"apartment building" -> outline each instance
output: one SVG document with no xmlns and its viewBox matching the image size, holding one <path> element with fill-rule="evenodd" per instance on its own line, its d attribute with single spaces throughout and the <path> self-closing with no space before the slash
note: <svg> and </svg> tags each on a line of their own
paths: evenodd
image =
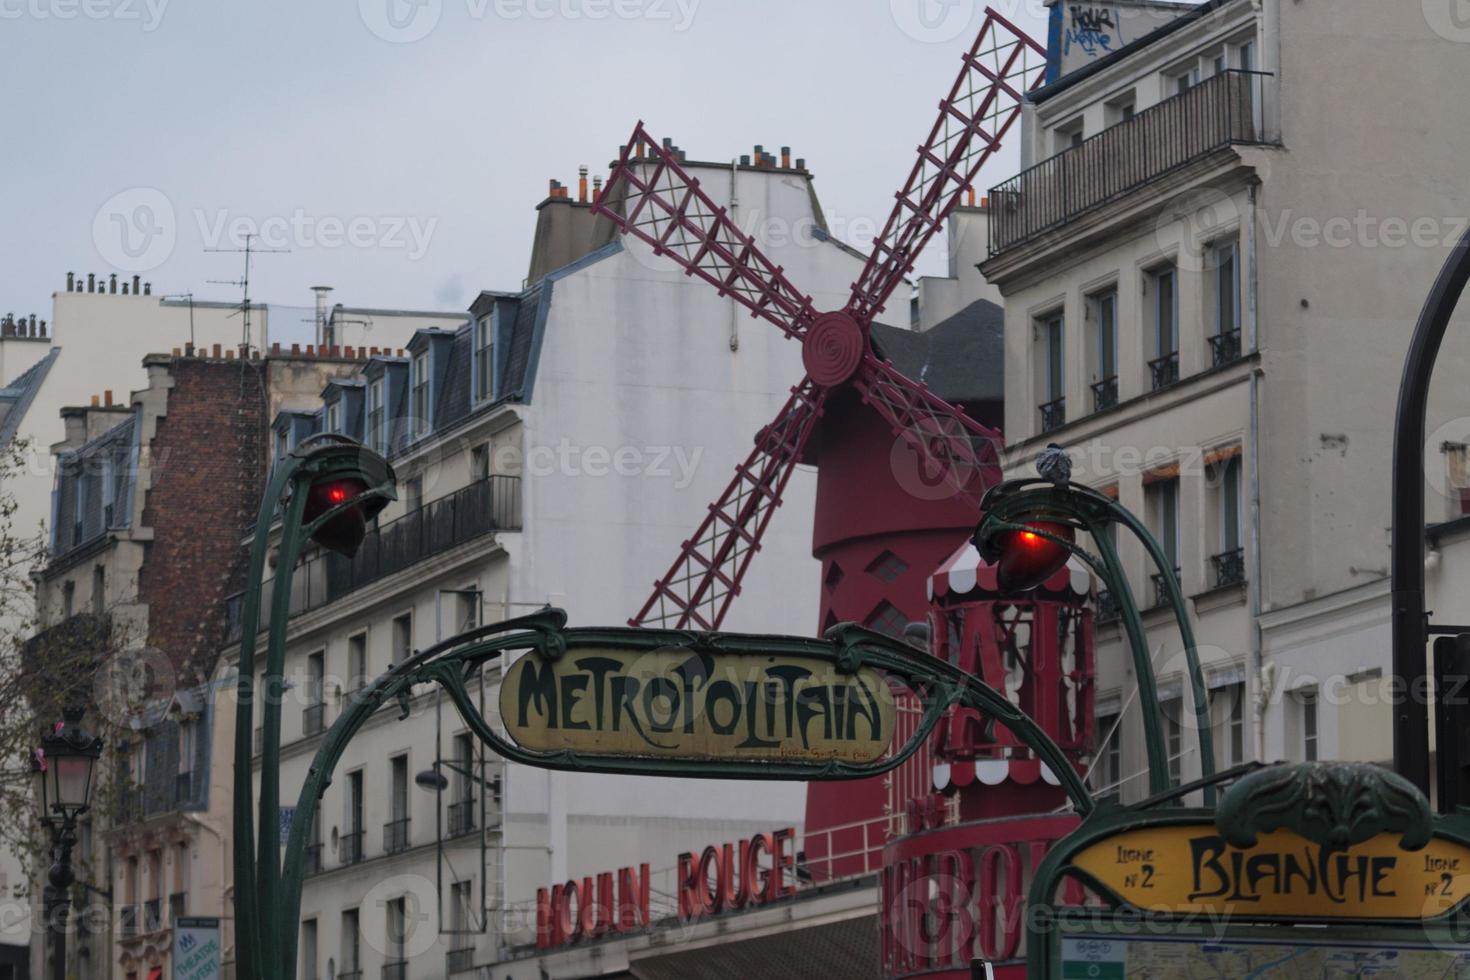
<svg viewBox="0 0 1470 980">
<path fill-rule="evenodd" d="M 324 385 L 315 411 L 282 414 L 272 426 L 277 454 L 317 431 L 345 432 L 386 454 L 396 471 L 400 499 L 384 510 L 355 559 L 309 553 L 295 574 L 289 629 L 281 775 L 283 802 L 289 807 L 320 741 L 355 687 L 417 650 L 470 627 L 554 605 L 568 609 L 573 624 L 619 624 L 633 614 L 749 445 L 801 376 L 800 349 L 774 331 L 743 325 L 733 306 L 636 241 L 618 239 L 592 215 L 585 182 L 576 197 L 557 185 L 540 205 L 526 288 L 479 294 L 463 327 L 419 329 L 398 354 L 371 356 L 355 375 Z M 404 716 L 386 709 L 349 745 L 321 804 L 303 896 L 299 977 L 437 977 L 473 972 L 536 948 L 536 890 L 615 865 L 668 864 L 676 852 L 801 823 L 803 786 L 565 774 L 505 765 L 486 753 L 436 691 L 421 691 Z M 804 468 L 793 476 L 753 574 L 727 625 L 735 629 L 808 633 L 817 619 L 818 571 L 809 554 L 814 475 Z M 801 167 L 735 167 L 689 161 L 708 191 L 747 221 L 823 227 L 810 173 Z M 814 304 L 840 305 L 863 260 L 823 235 L 771 246 L 792 278 L 815 286 Z M 470 689 L 494 722 L 499 671 L 487 668 Z"/>
<path fill-rule="evenodd" d="M 1030 476 L 1037 452 L 1053 441 L 1072 450 L 1076 479 L 1106 492 L 1143 517 L 1178 570 L 1204 660 L 1214 717 L 1217 767 L 1252 759 L 1391 758 L 1390 717 L 1382 689 L 1389 662 L 1387 583 L 1391 428 L 1399 370 L 1418 309 L 1458 230 L 1468 109 L 1430 95 L 1426 81 L 1458 70 L 1465 48 L 1435 31 L 1427 18 L 1388 5 L 1212 0 L 1185 9 L 1131 2 L 1053 6 L 1048 83 L 1032 94 L 1022 121 L 1023 170 L 990 191 L 989 254 L 980 271 L 1005 296 L 1007 473 Z M 1095 782 L 1135 799 L 1146 792 L 1136 685 L 1118 628 L 1102 623 L 1097 631 L 1099 731 L 1118 737 L 1102 747 Z M 1199 774 L 1178 634 L 1141 548 L 1122 542 L 1130 588 L 1142 607 L 1159 672 L 1172 767 L 1185 780 Z M 1447 381 L 1433 393 L 1430 428 L 1465 414 Z M 1441 375 L 1453 378 L 1465 362 L 1466 345 L 1451 340 L 1441 360 Z M 1459 495 L 1439 493 L 1430 513 L 1459 513 Z M 1427 461 L 1445 480 L 1437 446 Z"/>
</svg>

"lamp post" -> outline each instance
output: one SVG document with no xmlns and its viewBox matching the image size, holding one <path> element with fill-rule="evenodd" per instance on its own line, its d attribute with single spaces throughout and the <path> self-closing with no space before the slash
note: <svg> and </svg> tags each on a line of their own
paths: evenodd
<svg viewBox="0 0 1470 980">
<path fill-rule="evenodd" d="M 52 978 L 63 980 L 66 975 L 66 923 L 69 907 L 69 891 L 75 879 L 72 867 L 72 851 L 76 841 L 76 822 L 89 808 L 93 770 L 102 750 L 102 740 L 86 732 L 80 724 L 85 710 L 79 707 L 67 707 L 63 713 L 63 721 L 42 737 L 40 746 L 33 757 L 34 783 L 42 819 L 52 834 L 52 860 L 43 898 L 47 927 L 53 942 Z"/>
<path fill-rule="evenodd" d="M 246 589 L 242 600 L 233 814 L 238 973 L 239 980 L 263 980 L 280 976 L 285 953 L 294 949 L 295 922 L 262 921 L 282 909 L 279 806 L 280 716 L 286 633 L 295 566 L 307 539 L 343 556 L 353 557 L 365 537 L 367 525 L 395 496 L 393 470 L 379 454 L 346 437 L 324 433 L 306 440 L 277 463 L 257 516 Z M 269 631 L 263 680 L 262 740 L 257 832 L 250 806 L 255 797 L 251 768 L 256 644 L 265 567 L 278 506 L 280 513 L 280 536 L 269 618 Z M 300 868 L 293 868 L 291 886 L 299 889 Z"/>
<path fill-rule="evenodd" d="M 1047 478 L 1009 480 L 990 488 L 981 504 L 984 515 L 972 539 L 982 557 L 998 564 L 997 580 L 1012 591 L 1023 592 L 1036 587 L 1074 556 L 1086 562 L 1106 584 L 1117 605 L 1124 632 L 1128 638 L 1139 689 L 1149 767 L 1150 794 L 1170 793 L 1169 757 L 1160 718 L 1157 682 L 1140 613 L 1109 529 L 1123 526 L 1141 542 L 1157 569 L 1163 599 L 1173 610 L 1185 652 L 1200 753 L 1204 800 L 1208 806 L 1214 803 L 1214 759 L 1207 693 L 1192 630 L 1175 570 L 1158 542 L 1137 518 L 1113 499 L 1090 488 L 1071 484 L 1066 474 Z M 1074 543 L 1078 530 L 1090 533 L 1098 552 L 1096 557 Z"/>
</svg>

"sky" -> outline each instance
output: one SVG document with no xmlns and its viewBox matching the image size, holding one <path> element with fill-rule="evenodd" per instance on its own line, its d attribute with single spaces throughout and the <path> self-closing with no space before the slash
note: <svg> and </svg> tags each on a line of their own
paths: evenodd
<svg viewBox="0 0 1470 980">
<path fill-rule="evenodd" d="M 209 248 L 236 248 L 248 232 L 290 252 L 257 255 L 253 263 L 251 297 L 273 305 L 272 340 L 310 339 L 310 286 L 331 285 L 333 300 L 349 306 L 463 310 L 480 289 L 519 289 L 527 270 L 535 212 L 552 177 L 575 189 L 579 164 L 602 175 L 639 118 L 698 160 L 730 160 L 759 144 L 806 158 L 833 233 L 865 248 L 864 229 L 884 219 L 983 18 L 978 0 L 254 0 L 0 0 L 0 50 L 12 88 L 0 111 L 6 147 L 0 170 L 0 310 L 48 318 L 67 271 L 141 275 L 159 293 L 238 302 L 239 287 L 208 282 L 239 279 L 243 256 Z M 991 0 L 995 8 L 1044 43 L 1042 0 Z M 1019 155 L 1013 140 L 981 172 L 981 192 L 1016 172 Z M 942 256 L 932 255 L 918 271 L 942 274 Z"/>
</svg>

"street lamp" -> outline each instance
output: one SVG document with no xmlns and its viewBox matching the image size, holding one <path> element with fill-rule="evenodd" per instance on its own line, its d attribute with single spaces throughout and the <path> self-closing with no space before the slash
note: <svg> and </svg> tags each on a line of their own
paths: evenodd
<svg viewBox="0 0 1470 980">
<path fill-rule="evenodd" d="M 63 721 L 42 737 L 40 746 L 33 756 L 33 773 L 42 821 L 52 833 L 52 861 L 43 898 L 48 928 L 53 940 L 52 977 L 64 980 L 66 973 L 65 957 L 66 923 L 69 906 L 69 892 L 74 880 L 71 857 L 76 840 L 76 820 L 89 809 L 93 769 L 102 752 L 102 740 L 88 733 L 80 724 L 85 710 L 79 707 L 67 707 L 63 713 Z"/>
</svg>

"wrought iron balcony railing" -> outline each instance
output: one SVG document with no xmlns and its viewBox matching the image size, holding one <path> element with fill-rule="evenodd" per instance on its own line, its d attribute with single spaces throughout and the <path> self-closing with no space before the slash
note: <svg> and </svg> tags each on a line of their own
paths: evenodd
<svg viewBox="0 0 1470 980">
<path fill-rule="evenodd" d="M 449 804 L 448 809 L 449 834 L 456 837 L 471 833 L 476 829 L 476 813 L 475 806 L 476 802 L 472 797 Z"/>
<path fill-rule="evenodd" d="M 325 728 L 325 711 L 326 705 L 322 703 L 315 703 L 305 707 L 303 711 L 303 736 L 311 736 L 321 733 Z"/>
<path fill-rule="evenodd" d="M 1179 352 L 1173 351 L 1162 355 L 1148 362 L 1151 376 L 1152 390 L 1157 391 L 1177 383 L 1179 379 Z"/>
<path fill-rule="evenodd" d="M 1275 78 L 1265 73 L 1230 70 L 1202 81 L 1185 92 L 1165 100 L 1020 173 L 990 191 L 989 246 L 992 257 L 1058 227 L 1227 145 L 1268 143 L 1263 126 L 1263 108 Z"/>
<path fill-rule="evenodd" d="M 474 962 L 474 948 L 470 946 L 450 949 L 446 957 L 446 969 L 449 974 L 463 973 L 473 971 L 475 967 Z"/>
<path fill-rule="evenodd" d="M 519 477 L 498 475 L 482 479 L 369 531 L 356 556 L 350 559 L 332 552 L 305 560 L 292 579 L 289 609 L 291 617 L 316 609 L 349 593 L 473 539 L 495 531 L 512 531 L 521 529 Z M 243 593 L 226 598 L 226 642 L 237 642 L 241 637 L 240 615 Z M 274 578 L 263 583 L 262 610 L 269 608 Z M 262 615 L 261 630 L 268 625 Z"/>
<path fill-rule="evenodd" d="M 1151 578 L 1153 586 L 1153 608 L 1158 608 L 1168 605 L 1169 597 L 1163 573 L 1152 573 Z M 1173 571 L 1174 576 L 1177 580 L 1181 570 L 1177 566 Z"/>
<path fill-rule="evenodd" d="M 349 865 L 361 862 L 364 856 L 363 842 L 365 834 L 360 828 L 340 835 L 338 843 L 338 853 L 340 864 Z"/>
<path fill-rule="evenodd" d="M 1059 398 L 1039 406 L 1042 432 L 1047 432 L 1059 428 L 1065 424 L 1066 417 L 1065 412 L 1065 398 Z"/>
<path fill-rule="evenodd" d="M 140 918 L 138 906 L 129 904 L 120 906 L 119 911 L 119 930 L 122 938 L 132 938 L 139 935 L 138 923 Z"/>
<path fill-rule="evenodd" d="M 1213 567 L 1216 588 L 1239 584 L 1245 582 L 1245 573 L 1244 552 L 1243 548 L 1237 548 L 1212 556 L 1210 560 Z"/>
<path fill-rule="evenodd" d="M 1101 589 L 1096 593 L 1094 605 L 1094 618 L 1097 623 L 1116 621 L 1120 616 L 1119 605 L 1109 589 Z"/>
<path fill-rule="evenodd" d="M 391 854 L 407 849 L 409 845 L 409 819 L 405 818 L 389 821 L 384 824 L 384 849 L 386 853 Z"/>
<path fill-rule="evenodd" d="M 144 902 L 143 923 L 144 933 L 152 933 L 160 931 L 163 927 L 161 899 L 152 899 Z"/>
<path fill-rule="evenodd" d="M 1118 380 L 1116 376 L 1111 376 L 1092 384 L 1091 389 L 1093 396 L 1095 412 L 1101 412 L 1116 406 L 1118 402 Z"/>
<path fill-rule="evenodd" d="M 1207 338 L 1212 352 L 1212 366 L 1221 366 L 1239 359 L 1241 355 L 1241 332 L 1237 329 L 1235 330 L 1212 335 Z"/>
</svg>

